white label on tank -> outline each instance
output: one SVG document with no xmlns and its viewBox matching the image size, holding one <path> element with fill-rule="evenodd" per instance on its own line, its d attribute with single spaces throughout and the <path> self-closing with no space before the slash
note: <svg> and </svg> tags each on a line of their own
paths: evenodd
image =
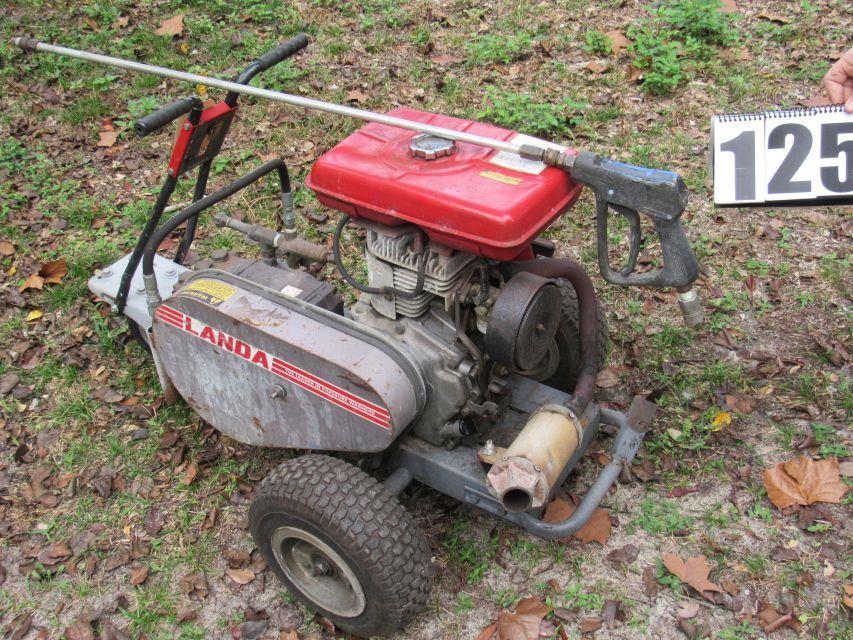
<svg viewBox="0 0 853 640">
<path fill-rule="evenodd" d="M 547 167 L 544 163 L 537 161 L 523 158 L 517 154 L 504 151 L 500 151 L 489 160 L 490 163 L 506 168 L 533 175 L 538 175 Z M 514 144 L 527 144 L 556 149 L 560 151 L 565 151 L 567 147 L 556 144 L 523 134 L 518 134 L 509 141 Z"/>
<path fill-rule="evenodd" d="M 296 298 L 304 291 L 299 288 L 292 285 L 288 285 L 280 290 L 281 293 L 287 296 Z"/>
</svg>

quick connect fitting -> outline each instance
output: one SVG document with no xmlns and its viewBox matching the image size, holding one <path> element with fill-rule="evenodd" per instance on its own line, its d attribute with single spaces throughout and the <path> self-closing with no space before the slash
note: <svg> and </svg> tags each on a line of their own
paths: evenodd
<svg viewBox="0 0 853 640">
<path fill-rule="evenodd" d="M 696 291 L 691 287 L 687 287 L 684 291 L 679 290 L 678 295 L 678 304 L 681 310 L 686 325 L 690 327 L 697 327 L 703 324 L 704 320 L 704 315 L 700 297 Z"/>
</svg>

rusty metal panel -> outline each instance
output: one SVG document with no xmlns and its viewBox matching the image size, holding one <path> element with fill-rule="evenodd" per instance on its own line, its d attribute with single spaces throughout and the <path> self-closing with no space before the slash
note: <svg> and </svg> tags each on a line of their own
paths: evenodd
<svg viewBox="0 0 853 640">
<path fill-rule="evenodd" d="M 216 271 L 196 275 L 156 311 L 152 338 L 160 360 L 181 396 L 210 424 L 235 440 L 254 445 L 344 451 L 381 451 L 388 447 L 419 413 L 423 403 L 422 381 L 403 358 L 350 320 L 280 296 Z"/>
</svg>

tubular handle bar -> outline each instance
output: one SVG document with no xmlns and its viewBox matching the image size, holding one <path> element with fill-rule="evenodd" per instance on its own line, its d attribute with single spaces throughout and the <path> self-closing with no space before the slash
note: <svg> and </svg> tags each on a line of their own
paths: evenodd
<svg viewBox="0 0 853 640">
<path fill-rule="evenodd" d="M 193 96 L 178 99 L 174 102 L 159 109 L 141 118 L 135 123 L 134 130 L 136 134 L 142 137 L 146 136 L 158 130 L 169 123 L 190 112 L 194 109 L 201 110 L 203 106 L 202 101 L 198 98 Z"/>
<path fill-rule="evenodd" d="M 134 127 L 135 132 L 142 137 L 151 134 L 184 115 L 194 110 L 200 111 L 203 107 L 202 101 L 194 96 L 182 98 L 151 113 L 137 121 Z M 246 85 L 253 77 L 295 54 L 304 48 L 310 43 L 306 34 L 299 34 L 257 58 L 243 71 L 238 75 L 235 81 Z M 231 92 L 226 99 L 227 103 L 233 107 L 237 101 L 238 94 Z"/>
</svg>

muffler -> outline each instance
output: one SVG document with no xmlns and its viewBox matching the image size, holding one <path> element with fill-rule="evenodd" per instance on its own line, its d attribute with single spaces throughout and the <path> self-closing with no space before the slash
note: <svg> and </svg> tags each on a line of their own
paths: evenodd
<svg viewBox="0 0 853 640">
<path fill-rule="evenodd" d="M 583 429 L 580 419 L 569 408 L 559 405 L 544 405 L 532 414 L 526 424 L 498 462 L 492 466 L 487 476 L 491 489 L 506 510 L 512 512 L 523 512 L 530 509 L 544 506 L 564 469 L 582 441 Z"/>
</svg>

